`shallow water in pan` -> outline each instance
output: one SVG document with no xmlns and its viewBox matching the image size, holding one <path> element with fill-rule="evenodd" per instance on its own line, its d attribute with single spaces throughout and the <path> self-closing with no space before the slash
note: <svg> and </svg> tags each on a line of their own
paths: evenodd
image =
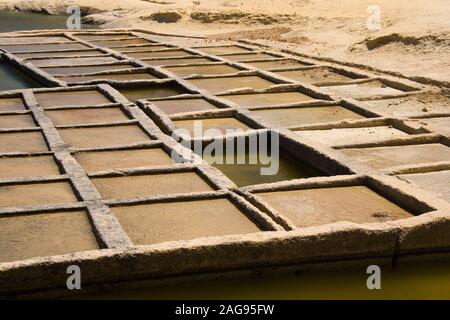
<svg viewBox="0 0 450 320">
<path fill-rule="evenodd" d="M 251 164 L 249 151 L 244 154 L 240 154 L 242 164 L 238 164 L 238 156 L 236 153 L 233 160 L 233 164 L 226 164 L 226 156 L 220 157 L 217 159 L 214 157 L 203 157 L 206 161 L 218 169 L 234 182 L 238 187 L 266 183 L 270 183 L 280 181 L 323 175 L 316 170 L 306 164 L 299 161 L 294 161 L 289 157 L 284 155 L 280 156 L 276 164 L 276 158 L 267 157 L 263 163 L 257 154 L 253 154 L 253 157 L 258 160 L 256 164 Z M 269 174 L 263 175 L 261 172 L 261 168 L 266 168 L 266 171 L 273 167 L 275 174 Z M 218 160 L 224 164 L 215 163 Z"/>
<path fill-rule="evenodd" d="M 9 64 L 4 62 L 0 61 L 0 91 L 7 90 L 21 89 L 41 87 L 38 83 L 28 76 L 18 70 Z"/>
<path fill-rule="evenodd" d="M 125 88 L 120 88 L 117 90 L 129 100 L 134 103 L 138 100 L 142 99 L 163 98 L 171 96 L 174 96 L 185 93 L 182 88 L 174 85 L 166 84 L 159 85 L 155 84 L 155 85 L 145 87 Z"/>
<path fill-rule="evenodd" d="M 84 66 L 62 67 L 58 67 L 40 68 L 51 75 L 58 75 L 81 74 L 85 74 L 110 71 L 126 70 L 134 68 L 129 64 L 119 64 L 117 65 L 102 65 Z"/>
</svg>

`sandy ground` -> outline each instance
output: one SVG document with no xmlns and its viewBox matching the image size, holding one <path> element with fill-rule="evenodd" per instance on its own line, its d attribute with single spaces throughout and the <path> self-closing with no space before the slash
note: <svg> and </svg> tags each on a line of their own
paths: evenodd
<svg viewBox="0 0 450 320">
<path fill-rule="evenodd" d="M 84 0 L 71 1 L 59 0 L 32 1 L 28 0 L 0 0 L 0 9 L 57 13 L 65 12 L 68 5 L 76 3 L 80 5 L 87 21 L 100 23 L 109 28 L 132 27 L 148 28 L 155 31 L 185 34 L 206 35 L 212 38 L 261 40 L 272 44 L 290 48 L 308 54 L 364 64 L 413 76 L 422 76 L 444 81 L 450 81 L 450 2 L 446 0 L 339 0 L 193 0 L 151 0 L 147 1 L 129 0 L 125 1 L 111 0 L 90 1 Z M 381 20 L 379 30 L 372 30 L 367 27 L 368 20 L 373 22 L 374 13 L 372 5 L 378 6 Z"/>
</svg>

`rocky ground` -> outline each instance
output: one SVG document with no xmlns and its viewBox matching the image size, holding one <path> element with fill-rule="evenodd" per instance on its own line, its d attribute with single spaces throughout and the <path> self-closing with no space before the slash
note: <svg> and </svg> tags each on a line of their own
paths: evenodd
<svg viewBox="0 0 450 320">
<path fill-rule="evenodd" d="M 53 14 L 65 13 L 67 6 L 76 3 L 81 6 L 85 21 L 98 24 L 108 28 L 138 27 L 180 34 L 206 35 L 212 38 L 231 39 L 247 39 L 267 41 L 274 45 L 292 48 L 303 53 L 363 64 L 388 70 L 400 72 L 406 75 L 426 77 L 442 81 L 450 82 L 450 6 L 448 0 L 432 0 L 428 1 L 412 0 L 343 0 L 339 1 L 329 0 L 154 0 L 145 1 L 131 0 L 124 1 L 112 0 L 88 1 L 45 0 L 41 1 L 21 0 L 0 0 L 0 10 L 34 11 Z M 379 25 L 376 15 L 378 11 L 380 15 Z"/>
</svg>

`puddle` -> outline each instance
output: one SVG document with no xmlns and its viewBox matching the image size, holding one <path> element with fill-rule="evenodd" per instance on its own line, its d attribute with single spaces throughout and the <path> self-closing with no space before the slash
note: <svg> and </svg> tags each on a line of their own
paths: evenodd
<svg viewBox="0 0 450 320">
<path fill-rule="evenodd" d="M 152 101 L 151 103 L 155 105 L 166 114 L 171 115 L 179 113 L 187 112 L 202 111 L 218 109 L 215 106 L 204 99 L 198 98 L 200 99 L 176 99 L 168 100 Z"/>
<path fill-rule="evenodd" d="M 47 182 L 45 183 L 33 183 L 25 184 L 3 185 L 0 186 L 0 207 L 4 208 L 7 207 L 20 207 L 44 205 L 74 203 L 78 201 L 74 194 L 70 183 L 66 182 Z"/>
<path fill-rule="evenodd" d="M 44 44 L 32 44 L 10 45 L 0 45 L 0 48 L 6 51 L 15 53 L 38 52 L 50 51 L 61 50 L 84 50 L 90 48 L 80 43 L 73 42 L 71 43 L 66 43 Z"/>
<path fill-rule="evenodd" d="M 26 109 L 23 102 L 21 98 L 0 98 L 0 112 L 20 111 L 22 111 Z"/>
<path fill-rule="evenodd" d="M 116 70 L 127 70 L 135 68 L 135 67 L 129 64 L 121 64 L 119 65 L 106 65 L 86 66 L 64 67 L 49 67 L 51 68 L 42 67 L 41 69 L 46 72 L 52 75 L 57 75 L 82 74 L 86 74 L 99 72 Z"/>
<path fill-rule="evenodd" d="M 154 84 L 142 87 L 128 88 L 115 88 L 130 101 L 134 103 L 138 100 L 144 99 L 163 98 L 188 93 L 188 92 L 178 85 L 174 84 Z"/>
<path fill-rule="evenodd" d="M 329 92 L 333 94 L 356 99 L 366 98 L 375 96 L 392 95 L 401 94 L 405 92 L 388 86 L 380 81 L 376 80 L 374 81 L 357 84 L 330 86 L 321 87 L 323 90 Z"/>
<path fill-rule="evenodd" d="M 263 53 L 248 53 L 244 54 L 235 54 L 222 56 L 222 58 L 232 61 L 239 61 L 241 62 L 250 60 L 254 60 L 271 59 L 276 58 L 278 57 L 269 54 Z"/>
<path fill-rule="evenodd" d="M 34 132 L 24 132 L 4 133 L 0 133 L 0 153 L 17 152 L 44 152 L 49 150 L 46 143 L 44 137 L 40 131 Z"/>
<path fill-rule="evenodd" d="M 339 150 L 346 155 L 370 167 L 377 169 L 382 169 L 404 165 L 414 165 L 424 163 L 429 163 L 443 161 L 448 161 L 450 158 L 450 148 L 444 145 L 435 143 L 433 144 L 407 145 L 403 146 L 378 147 L 372 148 L 363 148 L 345 149 Z"/>
<path fill-rule="evenodd" d="M 18 53 L 14 55 L 22 59 L 29 58 L 53 57 L 62 57 L 81 56 L 85 56 L 104 55 L 105 53 L 101 51 L 97 50 L 82 50 L 78 51 L 65 51 L 61 52 L 59 51 L 55 51 L 36 53 Z"/>
<path fill-rule="evenodd" d="M 169 59 L 149 60 L 143 59 L 144 62 L 149 65 L 154 66 L 171 66 L 188 64 L 205 63 L 209 63 L 214 61 L 206 58 L 198 58 L 192 57 L 194 58 L 185 58 Z"/>
<path fill-rule="evenodd" d="M 225 92 L 229 90 L 236 89 L 249 88 L 257 90 L 262 89 L 266 89 L 277 84 L 258 76 L 237 76 L 235 77 L 214 78 L 196 79 L 190 79 L 189 81 L 194 85 L 202 89 L 207 90 L 214 94 Z"/>
<path fill-rule="evenodd" d="M 118 121 L 126 121 L 130 119 L 125 115 L 121 109 L 117 107 L 110 108 L 104 107 L 100 108 L 85 108 L 77 109 L 55 110 L 48 110 L 45 112 L 55 125 L 74 125 L 81 124 L 104 123 Z"/>
<path fill-rule="evenodd" d="M 353 128 L 341 128 L 322 130 L 304 130 L 295 132 L 300 136 L 307 138 L 326 145 L 336 147 L 354 144 L 373 143 L 385 141 L 393 139 L 404 138 L 408 136 L 408 134 L 389 126 L 379 126 L 375 127 Z"/>
<path fill-rule="evenodd" d="M 263 162 L 259 156 L 257 151 L 250 151 L 246 150 L 242 153 L 234 152 L 234 159 L 232 159 L 233 164 L 226 164 L 226 154 L 218 158 L 224 163 L 222 164 L 215 163 L 215 157 L 205 157 L 203 159 L 218 169 L 239 187 L 258 184 L 269 183 L 294 179 L 305 178 L 322 175 L 316 170 L 301 161 L 292 159 L 289 157 L 281 154 L 278 160 L 278 164 Z M 268 168 L 272 166 L 274 168 L 279 167 L 275 174 L 271 175 L 261 175 L 261 168 Z M 250 154 L 252 158 L 257 159 L 257 164 L 250 164 Z M 238 159 L 243 159 L 244 164 L 238 164 Z M 268 158 L 271 160 L 276 161 L 276 159 Z"/>
<path fill-rule="evenodd" d="M 9 32 L 25 30 L 33 30 L 56 29 L 67 29 L 66 23 L 68 16 L 64 15 L 50 15 L 46 14 L 32 13 L 9 11 L 0 11 L 0 32 Z M 82 24 L 81 27 L 91 29 L 98 28 L 98 26 Z"/>
<path fill-rule="evenodd" d="M 118 145 L 125 145 L 148 142 L 150 139 L 140 127 L 136 125 L 118 125 L 114 126 L 105 126 L 93 127 L 77 128 L 57 129 L 64 142 L 77 148 L 104 147 Z"/>
<path fill-rule="evenodd" d="M 236 73 L 242 71 L 228 65 L 210 65 L 206 66 L 204 65 L 202 66 L 188 66 L 170 67 L 166 67 L 165 69 L 181 77 L 184 77 L 194 75 L 214 75 L 231 74 Z"/>
<path fill-rule="evenodd" d="M 291 127 L 338 121 L 349 119 L 363 119 L 364 117 L 347 109 L 340 106 L 321 106 L 317 107 L 310 107 L 288 108 L 275 109 L 257 110 L 252 110 L 251 113 L 268 124 L 275 127 Z"/>
<path fill-rule="evenodd" d="M 257 193 L 256 196 L 264 201 L 280 213 L 288 218 L 298 227 L 305 227 L 314 226 L 342 221 L 361 223 L 378 222 L 408 218 L 413 216 L 395 204 L 382 197 L 368 188 L 363 186 L 352 186 L 350 187 L 336 187 L 312 189 L 288 191 L 277 192 Z"/>
<path fill-rule="evenodd" d="M 432 94 L 422 94 L 418 95 L 413 95 L 405 97 L 392 99 L 376 100 L 364 101 L 365 107 L 369 110 L 375 112 L 379 112 L 394 116 L 405 117 L 416 115 L 425 115 L 431 113 L 447 113 L 450 107 L 450 98 L 442 95 Z"/>
<path fill-rule="evenodd" d="M 251 128 L 237 119 L 232 117 L 228 117 L 224 118 L 209 118 L 205 119 L 185 120 L 177 120 L 172 123 L 179 129 L 184 129 L 189 131 L 192 137 L 214 137 L 220 135 L 224 135 L 227 130 L 233 130 L 241 129 L 245 131 Z M 195 132 L 195 127 L 201 125 L 201 129 L 199 132 Z M 215 129 L 210 135 L 205 131 L 211 129 Z"/>
<path fill-rule="evenodd" d="M 282 105 L 299 103 L 312 101 L 316 99 L 299 92 L 281 92 L 279 93 L 265 93 L 249 94 L 227 95 L 221 96 L 221 98 L 227 99 L 237 104 L 241 107 L 252 107 L 261 106 L 259 107 Z"/>
<path fill-rule="evenodd" d="M 42 87 L 39 83 L 24 73 L 7 63 L 0 60 L 0 91 L 7 90 L 24 89 L 29 88 L 33 88 Z"/>
<path fill-rule="evenodd" d="M 68 254 L 80 251 L 95 250 L 99 249 L 99 246 L 92 231 L 86 212 L 82 211 L 73 211 L 69 212 L 60 212 L 41 214 L 33 214 L 0 218 L 0 262 L 14 261 L 41 256 L 47 256 Z"/>
<path fill-rule="evenodd" d="M 90 173 L 98 171 L 114 170 L 131 168 L 144 167 L 170 166 L 174 165 L 174 163 L 168 154 L 160 148 L 153 148 L 149 149 L 140 149 L 104 151 L 80 152 L 73 155 L 75 159 L 79 162 L 83 169 Z"/>
<path fill-rule="evenodd" d="M 94 90 L 88 91 L 63 91 L 55 92 L 35 93 L 35 97 L 38 102 L 42 107 L 66 106 L 90 106 L 108 104 L 112 102 L 99 92 Z"/>
<path fill-rule="evenodd" d="M 344 75 L 335 71 L 330 68 L 324 67 L 316 67 L 318 68 L 304 69 L 306 70 L 284 71 L 278 71 L 277 73 L 282 76 L 293 79 L 293 80 L 308 83 L 322 83 L 327 82 L 350 81 L 355 79 Z"/>
<path fill-rule="evenodd" d="M 20 177 L 43 176 L 48 176 L 59 175 L 60 173 L 59 169 L 53 157 L 49 155 L 45 155 L 41 156 L 36 156 L 14 157 L 0 157 L 0 179 L 9 178 Z"/>
<path fill-rule="evenodd" d="M 251 50 L 237 46 L 219 46 L 217 47 L 210 47 L 194 48 L 197 50 L 213 55 L 218 55 L 232 53 L 244 53 L 251 52 Z"/>
<path fill-rule="evenodd" d="M 430 172 L 426 173 L 410 174 L 398 175 L 402 180 L 406 180 L 419 187 L 427 191 L 432 193 L 436 196 L 450 202 L 450 189 L 449 185 L 450 177 L 450 170 L 443 170 L 445 171 Z"/>
<path fill-rule="evenodd" d="M 27 114 L 19 114 L 17 115 L 0 115 L 0 129 L 22 128 L 29 128 L 36 127 L 36 125 L 31 115 Z"/>
<path fill-rule="evenodd" d="M 92 178 L 91 181 L 102 195 L 104 199 L 118 199 L 142 197 L 175 194 L 212 191 L 213 190 L 200 176 L 193 172 L 180 172 L 178 173 L 170 173 L 146 175 L 99 178 Z"/>
<path fill-rule="evenodd" d="M 148 73 L 128 73 L 124 74 L 111 74 L 99 75 L 83 76 L 65 77 L 57 76 L 58 79 L 64 81 L 68 83 L 73 83 L 93 81 L 107 80 L 118 81 L 124 81 L 147 80 L 151 80 L 158 79 L 157 77 L 152 75 Z"/>
<path fill-rule="evenodd" d="M 161 242 L 181 240 L 189 240 L 201 237 L 251 233 L 260 231 L 260 229 L 255 225 L 235 206 L 229 201 L 225 199 L 212 199 L 214 200 L 189 201 L 170 203 L 162 203 L 145 205 L 118 207 L 111 209 L 116 216 L 123 228 L 134 244 L 139 245 L 152 244 Z"/>
<path fill-rule="evenodd" d="M 278 69 L 284 68 L 299 67 L 305 66 L 310 64 L 300 62 L 300 61 L 292 59 L 281 59 L 279 60 L 266 61 L 252 62 L 247 62 L 245 63 L 257 68 L 265 70 Z"/>
</svg>

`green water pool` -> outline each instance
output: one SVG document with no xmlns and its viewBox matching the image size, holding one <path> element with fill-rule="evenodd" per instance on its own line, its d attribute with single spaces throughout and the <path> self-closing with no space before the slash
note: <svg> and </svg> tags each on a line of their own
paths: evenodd
<svg viewBox="0 0 450 320">
<path fill-rule="evenodd" d="M 36 13 L 30 13 L 10 11 L 0 11 L 0 32 L 8 32 L 28 30 L 61 29 L 67 29 L 66 25 L 67 15 L 52 15 Z M 81 28 L 96 28 L 96 26 L 82 24 Z"/>
<path fill-rule="evenodd" d="M 450 262 L 416 263 L 403 264 L 395 268 L 381 266 L 381 290 L 369 290 L 366 284 L 367 278 L 366 267 L 360 267 L 345 271 L 341 270 L 324 272 L 292 274 L 281 276 L 271 276 L 252 278 L 242 278 L 188 283 L 163 287 L 134 290 L 114 290 L 97 295 L 86 297 L 90 299 L 259 299 L 278 299 L 297 300 L 322 299 L 450 299 Z"/>
<path fill-rule="evenodd" d="M 5 62 L 0 60 L 0 91 L 8 90 L 21 89 L 41 87 L 41 85 L 30 77 L 20 71 L 9 64 Z"/>
</svg>

